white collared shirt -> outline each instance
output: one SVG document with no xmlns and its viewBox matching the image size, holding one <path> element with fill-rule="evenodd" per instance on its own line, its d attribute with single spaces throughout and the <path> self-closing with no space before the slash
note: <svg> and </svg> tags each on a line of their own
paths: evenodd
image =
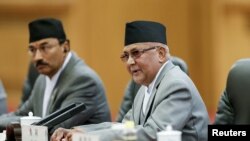
<svg viewBox="0 0 250 141">
<path fill-rule="evenodd" d="M 148 87 L 143 85 L 144 88 L 145 86 L 145 90 L 143 104 L 143 114 L 145 114 L 148 102 L 150 97 L 152 93 L 153 87 L 154 89 L 155 82 L 157 79 L 159 75 L 164 67 L 168 62 L 168 61 L 164 63 L 161 67 L 153 81 L 150 83 Z"/>
<path fill-rule="evenodd" d="M 62 71 L 68 63 L 72 55 L 72 54 L 73 53 L 69 52 L 62 66 L 57 72 L 51 79 L 47 76 L 46 77 L 46 85 L 44 93 L 43 104 L 43 111 L 42 116 L 44 117 L 46 116 L 47 108 L 51 95 L 55 85 L 56 84 L 59 77 Z"/>
</svg>

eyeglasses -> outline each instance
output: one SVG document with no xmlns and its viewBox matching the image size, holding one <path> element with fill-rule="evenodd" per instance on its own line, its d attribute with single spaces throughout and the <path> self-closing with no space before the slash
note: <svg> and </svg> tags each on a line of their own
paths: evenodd
<svg viewBox="0 0 250 141">
<path fill-rule="evenodd" d="M 48 43 L 40 45 L 38 48 L 36 48 L 33 46 L 29 46 L 28 51 L 30 55 L 34 56 L 36 54 L 37 50 L 39 50 L 41 54 L 45 54 L 49 53 L 49 52 L 52 48 L 57 46 L 61 44 L 49 44 Z"/>
<path fill-rule="evenodd" d="M 123 62 L 127 62 L 129 58 L 130 55 L 133 59 L 136 59 L 140 57 L 141 55 L 147 51 L 158 48 L 160 46 L 152 46 L 154 47 L 150 47 L 145 49 L 138 50 L 140 49 L 134 49 L 129 52 L 131 53 L 126 52 L 121 55 L 120 57 Z"/>
</svg>

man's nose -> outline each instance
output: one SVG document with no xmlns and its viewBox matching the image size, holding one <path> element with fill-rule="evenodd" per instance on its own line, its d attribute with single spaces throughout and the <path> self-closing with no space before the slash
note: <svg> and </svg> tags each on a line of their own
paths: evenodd
<svg viewBox="0 0 250 141">
<path fill-rule="evenodd" d="M 133 57 L 132 58 L 130 54 L 129 57 L 127 61 L 127 64 L 130 65 L 135 63 L 135 61 Z"/>
<path fill-rule="evenodd" d="M 34 55 L 34 58 L 32 59 L 37 60 L 41 60 L 42 58 L 42 54 L 39 49 L 37 49 Z"/>
</svg>

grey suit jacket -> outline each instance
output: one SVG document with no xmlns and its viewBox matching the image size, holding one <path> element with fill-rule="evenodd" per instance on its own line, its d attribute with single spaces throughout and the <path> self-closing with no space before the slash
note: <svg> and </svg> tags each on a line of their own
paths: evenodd
<svg viewBox="0 0 250 141">
<path fill-rule="evenodd" d="M 117 122 L 121 122 L 123 118 L 126 114 L 132 107 L 133 102 L 136 95 L 141 85 L 137 84 L 132 80 L 130 80 L 125 92 L 121 105 L 119 111 L 118 115 L 116 119 Z M 186 63 L 183 59 L 180 58 L 175 56 L 171 56 L 171 59 L 170 59 L 174 65 L 179 66 L 181 70 L 187 74 L 189 74 L 188 67 Z"/>
<path fill-rule="evenodd" d="M 67 106 L 73 103 L 84 102 L 86 106 L 86 110 L 85 110 L 62 123 L 56 126 L 55 128 L 61 127 L 68 128 L 75 126 L 84 124 L 88 124 L 99 123 L 111 120 L 109 107 L 108 106 L 103 85 L 101 80 L 95 72 L 89 67 L 79 58 L 73 53 L 71 58 L 67 65 L 60 75 L 55 87 L 52 92 L 48 106 L 47 115 L 48 115 L 63 107 Z M 29 111 L 33 112 L 35 116 L 42 116 L 43 99 L 44 95 L 45 85 L 45 75 L 40 75 L 37 79 L 35 84 L 30 98 L 15 112 L 11 114 L 4 116 L 0 116 L 0 126 L 3 127 L 9 122 L 20 118 L 16 116 L 27 116 Z M 5 117 L 8 116 L 8 118 Z"/>
<path fill-rule="evenodd" d="M 133 120 L 137 126 L 138 130 L 138 141 L 149 141 L 157 139 L 156 133 L 165 129 L 168 124 L 172 125 L 174 130 L 178 130 L 182 132 L 182 141 L 207 141 L 207 127 L 209 123 L 209 119 L 207 111 L 204 103 L 198 91 L 192 81 L 180 68 L 173 65 L 171 60 L 163 69 L 155 83 L 155 88 L 153 88 L 153 92 L 149 100 L 146 110 L 144 119 L 140 121 L 141 112 L 143 103 L 145 87 L 141 87 L 136 95 L 132 108 L 132 111 L 127 113 L 126 120 Z M 105 129 L 105 130 L 90 132 L 92 134 L 96 134 L 101 135 L 101 140 L 104 141 L 113 140 L 110 138 L 117 138 L 121 133 L 110 130 Z"/>
</svg>

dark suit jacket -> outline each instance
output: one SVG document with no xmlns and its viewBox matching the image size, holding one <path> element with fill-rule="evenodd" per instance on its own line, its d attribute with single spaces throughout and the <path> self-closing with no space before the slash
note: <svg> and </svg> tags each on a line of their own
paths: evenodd
<svg viewBox="0 0 250 141">
<path fill-rule="evenodd" d="M 250 95 L 250 64 L 250 58 L 244 58 L 246 59 L 241 59 L 236 61 L 229 72 L 227 79 L 226 87 L 220 99 L 215 119 L 214 124 L 250 124 L 250 101 L 249 103 Z"/>
<path fill-rule="evenodd" d="M 105 94 L 105 91 L 101 80 L 96 73 L 74 54 L 72 54 L 70 60 L 60 75 L 56 84 L 52 92 L 50 100 L 48 104 L 47 115 L 48 115 L 63 107 L 64 107 L 73 103 L 84 102 L 86 106 L 86 110 L 82 111 L 81 113 L 74 116 L 68 120 L 62 123 L 55 127 L 55 128 L 59 127 L 70 128 L 77 125 L 98 123 L 107 121 L 111 121 L 110 113 Z M 33 112 L 35 116 L 42 116 L 43 99 L 44 95 L 45 85 L 45 75 L 40 75 L 37 80 L 32 91 L 31 97 L 15 112 L 12 114 L 6 115 L 10 117 L 8 118 L 5 116 L 0 117 L 0 126 L 3 127 L 9 122 L 20 118 L 16 116 L 27 116 L 29 111 Z"/>
<path fill-rule="evenodd" d="M 133 120 L 138 128 L 138 141 L 153 141 L 157 139 L 156 133 L 165 129 L 168 124 L 172 125 L 174 130 L 178 130 L 182 132 L 182 141 L 207 141 L 207 127 L 209 123 L 209 119 L 207 111 L 204 103 L 198 91 L 190 78 L 178 67 L 173 65 L 171 60 L 163 69 L 156 81 L 155 86 L 149 100 L 146 110 L 145 114 L 145 118 L 141 118 L 142 109 L 143 101 L 144 97 L 145 87 L 141 87 L 136 95 L 132 108 L 132 111 L 127 113 L 126 117 L 125 115 L 126 120 Z M 113 139 L 119 137 L 120 132 L 118 130 L 117 132 L 111 129 L 106 129 L 104 130 L 93 131 L 89 134 L 96 134 L 100 135 L 102 141 L 108 141 Z M 98 126 L 97 124 L 92 126 Z M 104 125 L 107 127 L 107 124 Z"/>
<path fill-rule="evenodd" d="M 3 113 L 7 113 L 7 109 L 6 94 L 5 89 L 3 84 L 2 83 L 1 79 L 0 82 L 0 115 L 5 114 Z"/>
<path fill-rule="evenodd" d="M 24 102 L 25 104 L 26 99 L 27 101 L 30 96 L 36 80 L 39 75 L 38 71 L 37 70 L 32 62 L 30 62 L 28 69 L 27 77 L 24 83 L 22 91 L 22 96 L 21 101 L 19 107 L 21 107 Z"/>
<path fill-rule="evenodd" d="M 127 86 L 124 97 L 123 98 L 120 108 L 116 121 L 118 122 L 122 122 L 123 119 L 126 114 L 132 107 L 134 99 L 136 95 L 136 94 L 141 86 L 142 85 L 137 84 L 132 80 L 130 80 Z"/>
</svg>

